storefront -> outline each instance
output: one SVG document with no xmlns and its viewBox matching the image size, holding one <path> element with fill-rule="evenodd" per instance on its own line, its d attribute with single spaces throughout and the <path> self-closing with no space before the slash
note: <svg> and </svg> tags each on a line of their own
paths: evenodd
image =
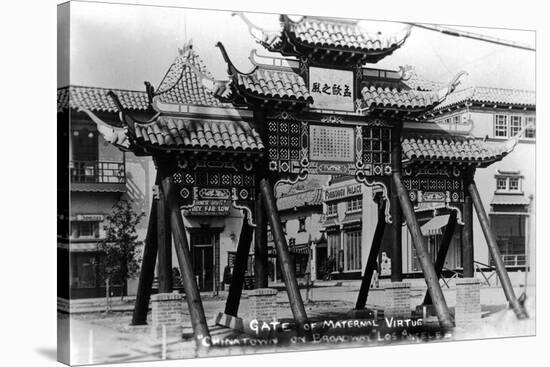
<svg viewBox="0 0 550 367">
<path fill-rule="evenodd" d="M 360 278 L 366 250 L 363 247 L 364 230 L 363 221 L 367 213 L 363 211 L 364 203 L 368 196 L 366 192 L 372 190 L 355 181 L 353 177 L 333 179 L 325 188 L 324 195 L 325 213 L 322 225 L 326 233 L 328 254 L 328 263 L 331 270 L 331 277 L 340 279 L 349 278 Z"/>
</svg>

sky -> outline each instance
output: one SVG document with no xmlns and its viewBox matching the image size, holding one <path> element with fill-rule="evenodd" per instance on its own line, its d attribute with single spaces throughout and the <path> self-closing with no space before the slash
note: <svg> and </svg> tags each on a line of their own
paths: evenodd
<svg viewBox="0 0 550 367">
<path fill-rule="evenodd" d="M 219 40 L 224 44 L 230 57 L 239 70 L 246 72 L 253 68 L 248 58 L 252 49 L 257 49 L 260 54 L 269 55 L 263 47 L 255 42 L 243 20 L 227 11 L 205 10 L 113 4 L 71 2 L 70 44 L 70 84 L 120 89 L 144 90 L 144 81 L 148 81 L 157 87 L 178 53 L 178 49 L 190 40 L 212 74 L 218 79 L 225 79 L 227 75 L 225 63 L 216 44 Z M 397 70 L 400 65 L 412 65 L 420 73 L 430 80 L 446 82 L 463 69 L 469 74 L 463 81 L 462 87 L 481 86 L 535 90 L 535 52 L 512 48 L 469 39 L 454 37 L 414 27 L 410 36 L 402 47 L 378 63 L 365 66 Z M 535 32 L 529 31 L 471 27 L 460 27 L 453 24 L 453 28 L 528 44 L 535 46 Z M 369 32 L 393 33 L 406 26 L 401 23 L 366 21 L 360 23 Z M 246 14 L 256 24 L 269 29 L 276 29 L 278 22 L 278 14 Z M 66 74 L 58 73 L 58 87 L 69 84 Z"/>
</svg>

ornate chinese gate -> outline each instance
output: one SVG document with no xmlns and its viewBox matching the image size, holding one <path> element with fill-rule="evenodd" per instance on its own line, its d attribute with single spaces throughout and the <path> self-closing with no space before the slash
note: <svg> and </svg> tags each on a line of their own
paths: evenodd
<svg viewBox="0 0 550 367">
<path fill-rule="evenodd" d="M 473 277 L 472 204 L 476 209 L 507 298 L 519 318 L 527 316 L 513 292 L 473 179 L 476 167 L 483 167 L 503 158 L 514 147 L 503 144 L 490 146 L 472 138 L 441 134 L 412 135 L 403 122 L 414 124 L 455 89 L 461 73 L 448 84 L 423 82 L 409 69 L 390 71 L 362 67 L 367 62 L 375 62 L 390 54 L 405 42 L 411 29 L 386 37 L 381 35 L 369 36 L 354 23 L 305 17 L 295 22 L 282 15 L 280 33 L 267 32 L 252 24 L 243 16 L 253 35 L 266 49 L 292 58 L 261 58 L 252 52 L 253 70 L 246 74 L 236 69 L 222 45 L 218 44 L 228 68 L 229 80 L 217 81 L 210 76 L 190 46 L 186 46 L 157 90 L 147 83 L 151 104 L 160 112 L 153 120 L 143 123 L 131 118 L 114 95 L 114 99 L 123 116 L 124 128 L 107 128 L 110 141 L 121 148 L 153 157 L 158 169 L 159 196 L 152 208 L 133 321 L 137 325 L 145 322 L 157 251 L 159 255 L 159 279 L 167 279 L 161 286 L 162 291 L 170 291 L 167 258 L 171 244 L 166 234 L 172 233 L 197 342 L 209 333 L 194 276 L 181 211 L 192 211 L 197 215 L 212 212 L 222 215 L 230 204 L 244 210 L 244 216 L 225 313 L 237 317 L 249 249 L 255 232 L 255 274 L 257 287 L 267 287 L 267 223 L 270 225 L 292 311 L 300 333 L 304 333 L 308 321 L 282 228 L 274 196 L 274 186 L 280 182 L 296 182 L 311 174 L 349 175 L 365 185 L 382 187 L 383 194 L 378 203 L 378 222 L 355 308 L 364 308 L 385 224 L 392 224 L 392 281 L 402 281 L 401 232 L 403 221 L 407 224 L 428 288 L 425 303 L 433 303 L 442 328 L 451 330 L 453 322 L 438 281 L 455 223 L 464 225 L 464 276 Z M 431 260 L 414 211 L 433 207 L 451 211 L 448 227 L 435 265 Z M 320 27 L 330 30 L 321 36 L 315 30 Z M 346 37 L 332 38 L 334 32 L 345 33 Z M 200 113 L 190 109 L 198 104 L 202 109 Z M 345 39 L 363 40 L 348 44 Z"/>
</svg>

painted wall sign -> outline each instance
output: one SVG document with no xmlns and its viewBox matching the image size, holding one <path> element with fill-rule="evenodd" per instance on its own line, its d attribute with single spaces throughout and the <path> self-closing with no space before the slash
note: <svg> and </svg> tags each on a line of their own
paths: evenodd
<svg viewBox="0 0 550 367">
<path fill-rule="evenodd" d="M 229 215 L 230 208 L 231 204 L 231 200 L 195 200 L 192 207 L 184 211 L 184 215 L 189 216 L 225 216 Z"/>
<path fill-rule="evenodd" d="M 354 155 L 355 151 L 354 146 L 354 127 L 348 127 L 324 126 L 314 125 L 310 125 L 310 137 L 309 141 L 310 151 L 310 160 L 327 161 L 350 162 L 354 162 Z"/>
<path fill-rule="evenodd" d="M 362 185 L 361 183 L 340 187 L 332 189 L 327 189 L 325 192 L 325 201 L 337 200 L 361 194 L 362 193 L 361 189 Z"/>
<path fill-rule="evenodd" d="M 353 112 L 355 110 L 353 84 L 353 72 L 346 70 L 340 70 L 311 67 L 309 69 L 309 90 L 314 100 L 312 108 Z"/>
</svg>

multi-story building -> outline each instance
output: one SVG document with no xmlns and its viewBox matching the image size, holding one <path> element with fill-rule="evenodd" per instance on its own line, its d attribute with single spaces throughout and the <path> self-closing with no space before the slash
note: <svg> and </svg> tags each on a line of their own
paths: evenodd
<svg viewBox="0 0 550 367">
<path fill-rule="evenodd" d="M 529 261 L 528 257 L 534 252 L 535 214 L 535 172 L 536 104 L 534 91 L 479 87 L 473 87 L 454 93 L 434 111 L 433 119 L 441 126 L 452 131 L 462 131 L 479 139 L 491 141 L 502 141 L 519 138 L 514 150 L 503 159 L 487 168 L 477 170 L 476 174 L 479 190 L 485 204 L 505 265 L 510 269 L 518 269 L 523 270 L 526 265 L 534 266 L 534 261 Z M 491 262 L 482 231 L 476 216 L 474 223 L 475 256 L 477 261 L 487 264 Z"/>
<path fill-rule="evenodd" d="M 151 202 L 151 190 L 154 168 L 150 159 L 137 157 L 132 152 L 122 152 L 106 141 L 96 125 L 83 110 L 91 111 L 115 126 L 118 122 L 118 115 L 114 104 L 107 95 L 109 89 L 73 86 L 58 89 L 58 132 L 67 144 L 60 144 L 59 159 L 60 185 L 63 180 L 68 188 L 68 212 L 69 224 L 60 236 L 58 248 L 59 259 L 67 265 L 59 269 L 69 269 L 68 279 L 70 284 L 64 298 L 105 297 L 105 285 L 101 271 L 102 263 L 97 243 L 104 237 L 104 226 L 107 215 L 111 213 L 113 205 L 120 199 L 132 201 L 135 211 L 148 213 Z M 146 117 L 151 115 L 145 93 L 121 90 L 113 90 L 122 96 L 125 106 L 138 116 Z M 135 282 L 129 281 L 127 289 L 119 284 L 111 287 L 113 295 L 133 293 Z M 146 216 L 137 229 L 140 241 L 144 239 L 147 221 Z M 62 170 L 68 162 L 68 171 Z M 62 191 L 58 196 L 62 199 L 63 195 Z M 61 289 L 67 289 L 64 285 Z"/>
<path fill-rule="evenodd" d="M 461 134 L 483 140 L 496 141 L 510 140 L 510 144 L 517 143 L 513 151 L 503 159 L 487 168 L 477 169 L 475 176 L 482 199 L 490 218 L 504 262 L 509 270 L 525 270 L 526 265 L 534 266 L 534 261 L 528 262 L 534 251 L 535 215 L 535 92 L 527 91 L 477 87 L 454 92 L 428 116 L 436 125 L 419 121 L 405 123 L 405 129 L 409 132 L 429 132 Z M 332 180 L 325 188 L 323 226 L 326 232 L 328 243 L 328 254 L 337 260 L 333 273 L 335 277 L 358 278 L 368 256 L 377 219 L 376 205 L 372 199 L 378 190 L 358 184 L 353 177 L 343 176 Z M 429 252 L 435 262 L 449 214 L 439 214 L 437 208 L 418 206 L 416 213 L 423 233 L 427 238 Z M 403 272 L 408 276 L 420 276 L 421 270 L 408 229 L 404 225 L 402 237 L 403 249 L 402 256 Z M 474 248 L 475 260 L 480 269 L 487 269 L 492 263 L 483 233 L 477 217 L 474 217 Z M 461 251 L 461 226 L 457 226 L 448 250 L 444 268 L 450 270 L 460 270 L 462 266 Z M 382 240 L 380 254 L 384 253 L 391 258 L 391 234 L 386 230 Z M 476 154 L 479 152 L 464 152 L 464 154 Z"/>
</svg>

